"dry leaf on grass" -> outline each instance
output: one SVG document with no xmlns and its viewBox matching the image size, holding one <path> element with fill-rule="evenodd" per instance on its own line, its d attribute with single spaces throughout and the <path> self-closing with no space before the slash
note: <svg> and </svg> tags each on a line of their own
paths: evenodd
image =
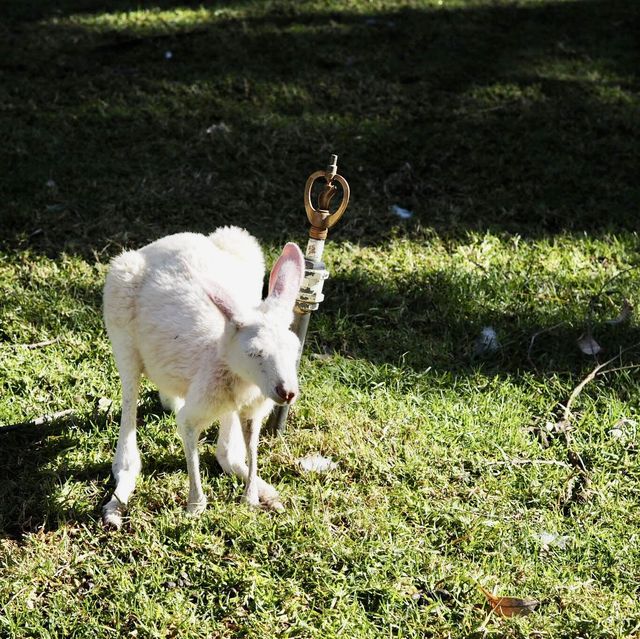
<svg viewBox="0 0 640 639">
<path fill-rule="evenodd" d="M 227 134 L 231 132 L 231 127 L 224 122 L 218 122 L 220 123 L 213 124 L 206 129 L 206 133 L 210 135 L 217 134 Z"/>
<path fill-rule="evenodd" d="M 513 597 L 503 597 L 497 596 L 478 584 L 478 587 L 486 598 L 493 612 L 504 617 L 523 616 L 532 613 L 541 602 L 533 599 L 525 599 Z"/>
<path fill-rule="evenodd" d="M 594 356 L 601 352 L 602 348 L 592 336 L 587 332 L 580 337 L 577 341 L 578 346 L 582 352 L 586 355 Z"/>
<path fill-rule="evenodd" d="M 615 318 L 610 320 L 606 320 L 605 323 L 611 325 L 618 325 L 623 323 L 630 319 L 634 309 L 633 305 L 626 299 L 624 299 L 619 313 Z"/>
<path fill-rule="evenodd" d="M 631 439 L 635 439 L 637 430 L 638 423 L 634 420 L 623 417 L 618 420 L 608 432 L 609 436 L 614 439 L 624 441 Z"/>
</svg>

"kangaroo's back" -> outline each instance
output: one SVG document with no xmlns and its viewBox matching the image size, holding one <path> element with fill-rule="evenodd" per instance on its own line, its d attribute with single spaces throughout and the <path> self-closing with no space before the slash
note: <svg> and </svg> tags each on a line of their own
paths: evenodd
<svg viewBox="0 0 640 639">
<path fill-rule="evenodd" d="M 260 304 L 264 274 L 264 258 L 258 243 L 247 231 L 234 227 L 223 227 L 209 236 L 193 233 L 181 233 L 162 238 L 136 251 L 126 252 L 113 261 L 105 287 L 105 322 L 113 344 L 124 343 L 134 344 L 147 375 L 159 388 L 170 394 L 182 395 L 206 358 L 216 358 L 223 348 L 228 326 L 223 315 L 207 295 L 201 283 L 211 282 L 229 292 L 239 308 L 254 309 Z"/>
</svg>

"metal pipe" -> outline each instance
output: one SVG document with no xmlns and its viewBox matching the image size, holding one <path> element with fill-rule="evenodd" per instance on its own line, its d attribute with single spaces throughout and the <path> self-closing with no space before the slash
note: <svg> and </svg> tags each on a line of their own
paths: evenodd
<svg viewBox="0 0 640 639">
<path fill-rule="evenodd" d="M 311 224 L 305 258 L 305 274 L 294 309 L 294 318 L 291 329 L 300 339 L 300 349 L 296 366 L 299 366 L 310 318 L 313 311 L 317 310 L 324 297 L 322 290 L 325 280 L 330 276 L 322 260 L 327 232 L 340 218 L 346 209 L 349 201 L 350 191 L 347 181 L 337 173 L 337 155 L 332 155 L 329 165 L 325 171 L 316 171 L 310 175 L 305 186 L 304 199 L 307 216 Z M 290 405 L 275 406 L 267 421 L 266 430 L 271 433 L 284 434 Z M 334 214 L 329 211 L 330 202 L 338 190 L 333 181 L 338 181 L 342 189 L 342 200 Z M 313 186 L 318 179 L 324 179 L 325 183 L 318 197 L 318 208 L 314 207 L 311 200 Z"/>
</svg>

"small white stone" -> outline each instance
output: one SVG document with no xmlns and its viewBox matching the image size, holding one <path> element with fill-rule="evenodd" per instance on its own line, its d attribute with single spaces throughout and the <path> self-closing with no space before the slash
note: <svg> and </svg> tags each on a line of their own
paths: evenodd
<svg viewBox="0 0 640 639">
<path fill-rule="evenodd" d="M 319 454 L 313 454 L 297 460 L 298 463 L 302 470 L 309 472 L 324 472 L 335 469 L 337 467 L 337 463 Z"/>
<path fill-rule="evenodd" d="M 547 550 L 551 547 L 555 547 L 564 550 L 566 549 L 569 541 L 569 536 L 563 536 L 548 532 L 542 532 L 536 536 L 541 543 L 542 550 Z"/>
<path fill-rule="evenodd" d="M 218 133 L 227 134 L 231 132 L 231 128 L 224 122 L 219 122 L 221 123 L 213 124 L 206 129 L 206 133 L 210 135 Z"/>
<path fill-rule="evenodd" d="M 105 397 L 101 397 L 98 401 L 98 410 L 102 412 L 107 412 L 111 407 L 113 402 L 114 401 L 110 399 Z"/>
</svg>

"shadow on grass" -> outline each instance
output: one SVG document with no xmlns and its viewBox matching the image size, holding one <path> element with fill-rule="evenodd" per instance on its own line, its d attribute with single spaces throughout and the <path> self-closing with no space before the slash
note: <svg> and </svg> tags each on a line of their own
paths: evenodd
<svg viewBox="0 0 640 639">
<path fill-rule="evenodd" d="M 86 522 L 87 517 L 73 511 L 66 511 L 64 507 L 54 502 L 53 495 L 63 482 L 70 477 L 84 481 L 97 480 L 108 475 L 108 465 L 87 466 L 80 470 L 69 473 L 55 468 L 57 458 L 67 450 L 77 445 L 73 430 L 83 424 L 72 417 L 41 426 L 25 426 L 9 432 L 0 432 L 0 536 L 19 539 L 25 534 L 43 529 L 55 529 L 67 518 Z"/>
<path fill-rule="evenodd" d="M 407 233 L 428 225 L 445 235 L 483 228 L 536 237 L 570 230 L 602 233 L 636 229 L 640 129 L 635 114 L 638 85 L 637 48 L 633 35 L 640 22 L 640 6 L 632 0 L 574 2 L 412 9 L 363 15 L 343 10 L 316 12 L 287 2 L 253 16 L 251 3 L 239 18 L 209 15 L 185 29 L 161 23 L 152 33 L 63 22 L 44 22 L 36 28 L 12 33 L 3 68 L 9 90 L 3 161 L 12 178 L 5 187 L 4 244 L 47 252 L 110 253 L 177 230 L 208 230 L 223 223 L 239 223 L 270 243 L 305 234 L 301 191 L 308 172 L 323 167 L 331 151 L 341 155 L 341 171 L 352 183 L 353 203 L 338 233 L 353 241 L 382 244 L 399 221 L 386 212 L 393 202 L 415 211 Z M 87 1 L 59 5 L 62 13 L 80 10 L 98 14 L 105 6 Z M 130 4 L 119 2 L 109 10 L 122 10 Z M 222 121 L 230 130 L 208 128 Z"/>
<path fill-rule="evenodd" d="M 111 473 L 111 462 L 65 465 L 64 458 L 66 452 L 79 446 L 77 434 L 83 430 L 106 429 L 106 415 L 63 418 L 41 426 L 25 425 L 12 430 L 0 430 L 0 537 L 19 540 L 26 534 L 43 530 L 54 530 L 70 521 L 87 524 L 100 520 L 102 506 L 110 496 L 115 486 Z M 166 454 L 156 457 L 143 455 L 143 475 L 183 471 L 186 477 L 184 454 Z M 157 415 L 161 408 L 155 392 L 152 397 L 145 395 L 138 411 L 139 430 L 144 437 L 143 422 L 149 415 Z M 222 474 L 211 446 L 201 446 L 201 462 L 210 477 Z M 66 485 L 85 491 L 84 495 L 62 496 Z M 216 434 L 214 428 L 209 434 L 209 438 Z M 115 438 L 112 452 L 115 453 Z"/>
</svg>

